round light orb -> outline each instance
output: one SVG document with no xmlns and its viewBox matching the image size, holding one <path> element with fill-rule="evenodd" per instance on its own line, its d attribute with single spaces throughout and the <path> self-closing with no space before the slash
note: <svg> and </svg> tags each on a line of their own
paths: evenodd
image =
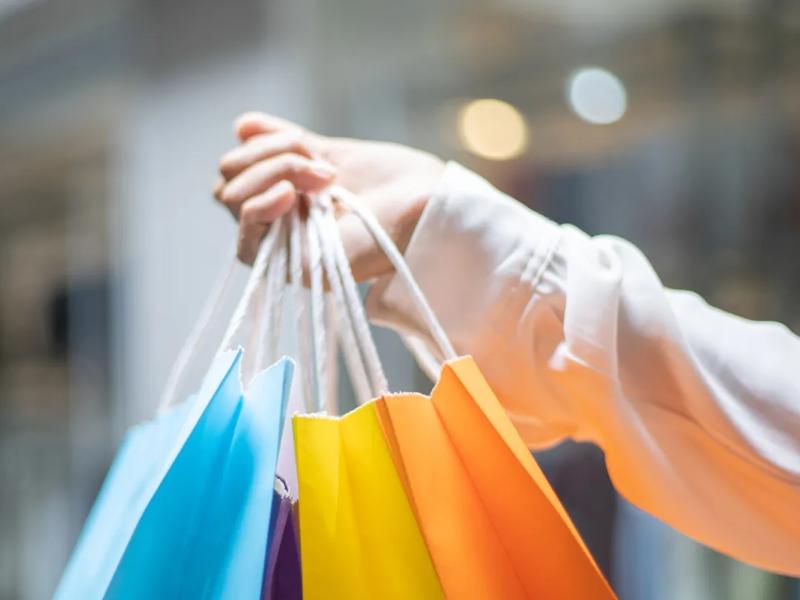
<svg viewBox="0 0 800 600">
<path fill-rule="evenodd" d="M 509 103 L 496 99 L 476 99 L 468 102 L 461 107 L 458 116 L 458 132 L 461 143 L 469 151 L 483 158 L 491 160 L 508 160 L 521 155 L 527 147 L 528 141 L 527 124 L 521 113 Z"/>
<path fill-rule="evenodd" d="M 577 71 L 570 77 L 567 88 L 567 98 L 571 108 L 577 116 L 590 123 L 597 124 L 610 124 L 620 120 L 627 110 L 627 96 L 625 88 L 619 78 L 609 71 L 598 68 L 584 68 Z"/>
</svg>

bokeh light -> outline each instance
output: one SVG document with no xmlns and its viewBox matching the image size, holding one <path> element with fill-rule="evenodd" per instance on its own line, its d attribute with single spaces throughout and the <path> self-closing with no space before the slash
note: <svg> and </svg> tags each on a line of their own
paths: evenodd
<svg viewBox="0 0 800 600">
<path fill-rule="evenodd" d="M 506 160 L 519 156 L 526 149 L 528 142 L 527 124 L 521 113 L 509 103 L 496 99 L 477 99 L 466 103 L 459 112 L 458 121 L 458 133 L 461 142 L 466 149 L 479 156 L 491 160 Z"/>
<path fill-rule="evenodd" d="M 610 124 L 620 120 L 627 110 L 627 96 L 625 88 L 619 78 L 609 71 L 598 68 L 584 68 L 577 71 L 570 77 L 567 88 L 567 97 L 571 108 L 581 119 L 594 124 Z"/>
</svg>

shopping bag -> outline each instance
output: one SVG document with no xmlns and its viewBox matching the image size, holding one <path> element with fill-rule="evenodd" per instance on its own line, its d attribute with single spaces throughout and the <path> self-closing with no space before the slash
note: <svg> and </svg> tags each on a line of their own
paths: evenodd
<svg viewBox="0 0 800 600">
<path fill-rule="evenodd" d="M 277 477 L 273 498 L 270 525 L 270 541 L 264 569 L 263 600 L 298 600 L 302 597 L 300 560 L 294 513 L 294 503 L 285 482 Z"/>
<path fill-rule="evenodd" d="M 193 538 L 183 544 L 184 569 L 180 581 L 181 597 L 259 598 L 261 590 L 265 557 L 271 541 L 270 521 L 277 454 L 293 370 L 293 362 L 286 357 L 255 377 L 240 401 L 240 413 L 222 472 L 211 480 L 207 504 L 201 509 Z"/>
<path fill-rule="evenodd" d="M 284 359 L 254 379 L 247 394 L 241 394 L 238 369 L 241 353 L 227 353 L 214 362 L 212 374 L 229 367 L 215 391 L 206 394 L 215 377 L 207 377 L 208 386 L 192 401 L 157 420 L 133 430 L 126 440 L 102 490 L 55 596 L 60 598 L 223 597 L 227 595 L 256 598 L 260 595 L 264 558 L 269 542 L 269 520 L 279 430 L 293 364 Z"/>
<path fill-rule="evenodd" d="M 226 351 L 242 328 L 256 292 L 264 287 L 260 284 L 280 227 L 276 227 L 260 249 L 243 295 L 230 322 L 217 356 L 196 397 L 168 410 L 153 421 L 133 429 L 126 438 L 93 509 L 58 588 L 55 598 L 231 597 L 256 598 L 261 596 L 265 558 L 270 542 L 270 518 L 277 454 L 293 367 L 291 360 L 283 359 L 251 378 L 250 371 L 259 371 L 263 347 L 249 357 L 248 375 L 241 375 L 242 351 Z M 181 373 L 215 310 L 205 312 L 177 362 L 177 373 Z M 174 393 L 178 376 L 166 387 Z M 241 382 L 250 382 L 245 394 Z M 267 339 L 261 334 L 250 338 Z"/>
<path fill-rule="evenodd" d="M 186 445 L 145 511 L 119 565 L 109 590 L 109 598 L 146 598 L 165 597 L 256 598 L 260 596 L 265 556 L 269 541 L 269 525 L 280 427 L 291 377 L 292 362 L 285 358 L 255 377 L 246 393 L 241 392 L 238 372 L 223 395 L 217 395 L 214 400 L 235 404 L 234 414 L 226 421 L 207 420 Z"/>
<path fill-rule="evenodd" d="M 125 437 L 81 533 L 55 594 L 55 599 L 92 598 L 104 598 L 113 576 L 142 515 L 164 477 L 195 430 L 202 429 L 205 422 L 223 419 L 230 415 L 231 403 L 211 402 L 216 397 L 223 396 L 235 375 L 235 367 L 239 358 L 237 353 L 230 352 L 221 355 L 214 361 L 198 393 L 186 402 L 174 407 L 153 421 L 132 428 Z"/>
<path fill-rule="evenodd" d="M 395 460 L 447 598 L 472 598 L 607 599 L 615 597 L 545 477 L 470 356 L 462 357 L 446 364 L 430 398 L 419 395 L 387 396 L 378 401 L 387 438 L 392 440 Z"/>
<path fill-rule="evenodd" d="M 329 598 L 427 599 L 444 597 L 431 560 L 386 443 L 374 404 L 367 404 L 338 419 L 322 416 L 298 415 L 293 418 L 299 486 L 300 541 L 303 595 L 306 599 Z"/>
</svg>

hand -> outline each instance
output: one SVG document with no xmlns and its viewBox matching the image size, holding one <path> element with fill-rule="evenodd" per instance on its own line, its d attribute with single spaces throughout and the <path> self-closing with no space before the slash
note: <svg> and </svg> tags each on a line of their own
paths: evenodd
<svg viewBox="0 0 800 600">
<path fill-rule="evenodd" d="M 396 144 L 327 137 L 312 133 L 293 123 L 261 113 L 246 113 L 235 121 L 235 131 L 242 144 L 223 155 L 220 161 L 221 176 L 214 188 L 214 196 L 230 210 L 239 223 L 238 257 L 244 262 L 252 264 L 260 242 L 272 222 L 292 208 L 300 194 L 318 191 L 336 182 L 359 196 L 403 252 L 416 224 L 444 169 L 444 163 L 434 155 Z M 390 272 L 392 267 L 356 215 L 343 213 L 338 219 L 341 236 L 355 277 L 359 281 Z"/>
</svg>

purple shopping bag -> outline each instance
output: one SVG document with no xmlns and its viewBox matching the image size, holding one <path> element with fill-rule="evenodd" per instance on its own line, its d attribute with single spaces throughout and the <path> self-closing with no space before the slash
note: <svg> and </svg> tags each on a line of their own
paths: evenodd
<svg viewBox="0 0 800 600">
<path fill-rule="evenodd" d="M 266 556 L 262 600 L 301 600 L 302 592 L 299 547 L 293 512 L 293 502 L 285 482 L 280 478 L 276 478 L 271 512 L 270 535 L 271 543 Z"/>
</svg>

